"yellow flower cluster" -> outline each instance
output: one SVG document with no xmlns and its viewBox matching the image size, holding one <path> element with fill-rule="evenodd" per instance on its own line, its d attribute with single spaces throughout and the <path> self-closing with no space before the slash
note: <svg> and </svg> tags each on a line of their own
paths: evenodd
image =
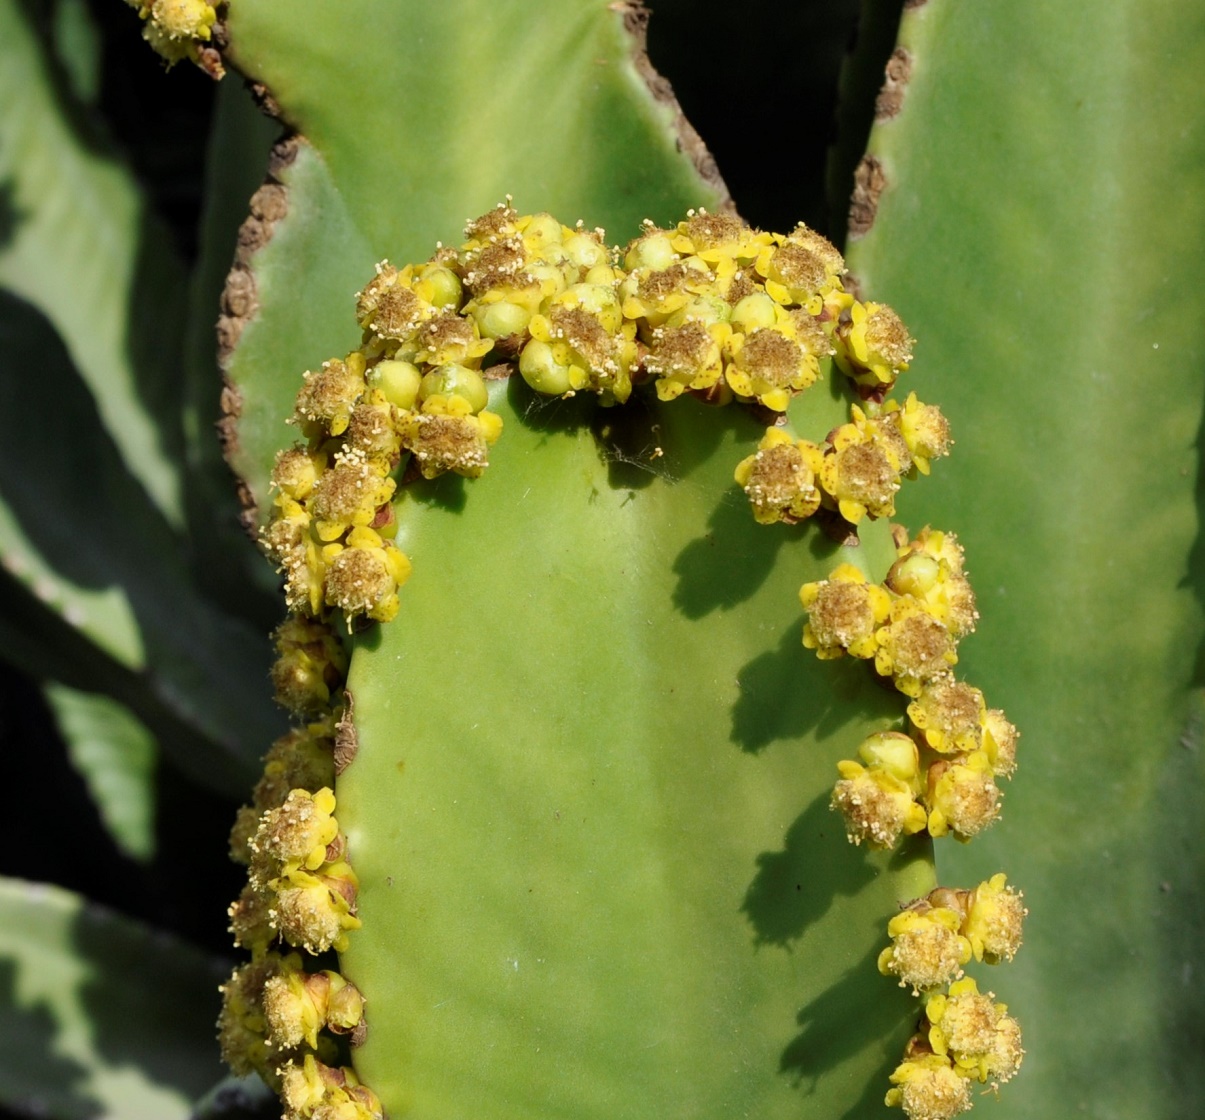
<svg viewBox="0 0 1205 1120">
<path fill-rule="evenodd" d="M 886 1095 L 885 1104 L 902 1108 L 910 1120 L 947 1120 L 971 1109 L 970 1082 L 989 1083 L 996 1089 L 1017 1074 L 1024 1055 L 1019 1024 L 992 995 L 980 993 L 974 978 L 964 978 L 951 984 L 947 992 L 928 995 L 920 1031 L 908 1042 L 903 1061 L 889 1077 L 894 1086 Z"/>
<path fill-rule="evenodd" d="M 887 732 L 869 737 L 860 747 L 861 763 L 847 760 L 837 764 L 841 777 L 833 792 L 833 805 L 843 813 L 850 841 L 892 848 L 901 837 L 927 828 L 931 835 L 968 840 L 999 817 L 1000 791 L 995 780 L 1015 772 L 1017 731 L 999 709 L 988 709 L 981 691 L 956 680 L 951 671 L 959 639 L 972 630 L 978 617 L 972 590 L 963 570 L 963 552 L 953 535 L 927 530 L 899 547 L 897 559 L 882 585 L 873 584 L 854 565 L 842 564 L 826 580 L 804 584 L 799 595 L 808 615 L 802 642 L 824 660 L 848 655 L 873 662 L 875 671 L 909 697 L 910 734 Z"/>
<path fill-rule="evenodd" d="M 350 1067 L 331 1067 L 321 1062 L 312 1054 L 307 1054 L 299 1065 L 292 1060 L 280 1070 L 281 1095 L 286 1108 L 282 1120 L 383 1120 L 384 1111 L 380 1101 L 372 1091 L 361 1084 Z"/>
<path fill-rule="evenodd" d="M 915 477 L 918 472 L 929 473 L 931 459 L 948 453 L 950 442 L 946 420 L 935 406 L 922 405 L 912 393 L 902 406 L 896 401 L 851 406 L 851 421 L 833 430 L 821 446 L 805 440 L 793 440 L 781 427 L 768 428 L 755 453 L 738 463 L 734 477 L 749 498 L 756 520 L 765 525 L 780 521 L 790 524 L 806 519 L 822 508 L 833 511 L 854 526 L 864 517 L 876 518 L 895 514 L 895 497 L 903 477 Z"/>
<path fill-rule="evenodd" d="M 126 0 L 144 21 L 143 36 L 155 51 L 171 66 L 187 58 L 197 63 L 201 46 L 210 42 L 217 14 L 214 6 L 204 0 Z M 215 78 L 221 76 L 220 64 L 216 64 Z"/>
<path fill-rule="evenodd" d="M 887 931 L 892 943 L 881 953 L 877 964 L 884 975 L 897 975 L 901 986 L 911 987 L 914 994 L 944 986 L 961 977 L 962 967 L 972 958 L 992 964 L 1012 960 L 1021 944 L 1023 920 L 1026 914 L 1020 893 L 1007 886 L 1003 872 L 969 890 L 938 888 L 924 898 L 916 900 L 890 921 Z"/>
<path fill-rule="evenodd" d="M 300 952 L 282 953 L 276 948 L 281 940 L 310 955 L 346 947 L 347 933 L 361 924 L 355 914 L 357 879 L 346 859 L 346 842 L 338 827 L 332 789 L 345 713 L 331 705 L 332 696 L 341 695 L 347 659 L 330 626 L 314 619 L 292 617 L 276 632 L 282 658 L 273 674 L 280 692 L 282 675 L 292 682 L 303 681 L 306 704 L 290 704 L 296 714 L 309 713 L 316 718 L 279 739 L 269 752 L 251 804 L 241 809 L 231 837 L 232 856 L 249 867 L 249 881 L 229 911 L 235 944 L 251 953 L 253 960 L 237 969 L 223 988 L 223 1008 L 218 1024 L 223 1056 L 237 1074 L 258 1073 L 277 1091 L 284 1092 L 286 1071 L 309 1059 L 328 1072 L 322 1085 L 351 1075 L 334 1067 L 341 1053 L 332 1036 L 347 1035 L 354 1046 L 363 1036 L 363 1000 L 357 988 L 331 970 L 306 973 Z M 372 1116 L 336 1094 L 339 1111 L 294 1111 L 289 1115 Z M 325 706 L 317 701 L 325 688 Z"/>
<path fill-rule="evenodd" d="M 953 535 L 925 530 L 915 539 L 898 548 L 898 558 L 881 586 L 870 583 L 864 573 L 850 564 L 841 564 L 826 580 L 807 583 L 800 589 L 800 600 L 808 615 L 802 642 L 824 660 L 848 655 L 873 661 L 879 676 L 890 677 L 901 692 L 915 700 L 948 676 L 957 659 L 957 642 L 973 630 L 978 618 L 973 592 L 963 570 L 963 552 Z"/>
</svg>

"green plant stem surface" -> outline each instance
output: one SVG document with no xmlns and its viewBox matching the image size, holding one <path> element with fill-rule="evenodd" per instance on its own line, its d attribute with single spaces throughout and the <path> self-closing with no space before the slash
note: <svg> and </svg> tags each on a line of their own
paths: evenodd
<svg viewBox="0 0 1205 1120">
<path fill-rule="evenodd" d="M 918 337 L 917 386 L 949 412 L 958 464 L 901 503 L 905 518 L 956 530 L 966 546 L 983 618 L 959 668 L 1022 728 L 1021 767 L 998 827 L 966 849 L 938 848 L 939 878 L 963 886 L 1002 868 L 1024 889 L 1031 912 L 1026 943 L 1013 966 L 981 976 L 1023 1022 L 1026 1066 L 991 1111 L 997 1117 L 1184 1117 L 1200 1111 L 1205 994 L 1202 930 L 1200 651 L 1201 647 L 1200 438 L 1205 370 L 1205 324 L 1197 304 L 1205 279 L 1204 119 L 1199 79 L 1205 65 L 1205 13 L 1199 7 L 1127 3 L 1103 6 L 987 1 L 971 5 L 933 0 L 905 15 L 900 41 L 912 54 L 912 72 L 900 115 L 875 127 L 870 148 L 887 177 L 873 230 L 849 249 L 851 265 L 869 293 L 895 303 Z"/>
</svg>

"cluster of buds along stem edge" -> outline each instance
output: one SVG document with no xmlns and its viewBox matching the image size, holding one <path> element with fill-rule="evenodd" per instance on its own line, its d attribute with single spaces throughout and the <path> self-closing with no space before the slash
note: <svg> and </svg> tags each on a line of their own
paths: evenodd
<svg viewBox="0 0 1205 1120">
<path fill-rule="evenodd" d="M 902 480 L 926 475 L 951 446 L 949 427 L 938 407 L 890 393 L 911 362 L 914 340 L 895 311 L 847 291 L 844 259 L 831 243 L 802 224 L 787 235 L 754 230 L 735 217 L 694 211 L 670 229 L 647 222 L 627 247 L 607 247 L 602 230 L 563 225 L 549 214 L 520 215 L 508 201 L 467 225 L 460 247 L 439 247 L 425 263 L 398 268 L 384 261 L 355 298 L 360 347 L 305 373 L 291 419 L 301 439 L 278 454 L 272 474 L 274 510 L 262 543 L 283 574 L 290 617 L 276 632 L 275 692 L 300 724 L 272 748 L 252 804 L 242 811 L 231 838 L 232 853 L 249 866 L 249 885 L 231 910 L 234 937 L 253 957 L 227 984 L 221 1036 L 234 1068 L 261 1071 L 281 1093 L 289 1118 L 369 1120 L 381 1105 L 341 1061 L 363 1031 L 363 998 L 333 969 L 301 970 L 299 952 L 279 952 L 280 941 L 311 956 L 342 949 L 356 927 L 356 880 L 334 812 L 333 773 L 341 769 L 339 737 L 350 718 L 341 705 L 348 664 L 342 633 L 396 617 L 411 563 L 395 544 L 397 490 L 449 473 L 480 477 L 503 425 L 487 405 L 515 371 L 534 393 L 563 398 L 590 393 L 604 408 L 621 406 L 636 394 L 745 406 L 769 426 L 755 451 L 734 467 L 756 522 L 794 524 L 814 517 L 847 542 L 863 523 L 893 516 Z M 825 660 L 853 656 L 902 694 L 901 728 L 867 737 L 854 760 L 841 761 L 833 799 L 852 841 L 888 849 L 915 832 L 967 841 L 998 818 L 1001 780 L 1015 771 L 1017 730 L 978 690 L 954 677 L 958 642 L 974 629 L 979 615 L 956 537 L 927 529 L 912 539 L 898 530 L 895 561 L 879 582 L 850 563 L 801 588 L 805 645 Z M 1021 900 L 1000 875 L 970 891 L 942 889 L 912 903 L 892 921 L 878 967 L 925 999 L 924 1017 L 886 1096 L 913 1120 L 943 1120 L 970 1107 L 969 1082 L 1004 1083 L 1015 1073 L 1022 1056 L 1017 1022 L 961 972 L 968 962 L 1010 960 L 1020 942 Z M 843 375 L 849 419 L 829 432 L 799 439 L 786 428 L 787 405 L 833 367 Z"/>
</svg>

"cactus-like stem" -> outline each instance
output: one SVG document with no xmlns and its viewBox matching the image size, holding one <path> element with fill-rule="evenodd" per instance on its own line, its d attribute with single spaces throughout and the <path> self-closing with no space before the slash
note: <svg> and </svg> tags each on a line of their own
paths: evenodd
<svg viewBox="0 0 1205 1120">
<path fill-rule="evenodd" d="M 296 788 L 263 812 L 250 839 L 250 894 L 233 908 L 237 936 L 263 960 L 272 934 L 314 955 L 336 947 L 368 990 L 373 1041 L 358 1060 L 386 1104 L 424 1094 L 381 1064 L 409 1046 L 378 964 L 352 950 L 370 944 L 359 913 L 361 879 L 345 862 L 363 849 L 379 898 L 367 924 L 402 935 L 385 951 L 421 954 L 413 905 L 382 904 L 377 814 L 386 795 L 354 780 L 381 770 L 361 757 L 390 751 L 380 732 L 379 655 L 368 677 L 355 669 L 381 643 L 365 626 L 402 616 L 420 645 L 404 642 L 396 656 L 420 672 L 443 664 L 456 681 L 472 679 L 473 661 L 431 643 L 454 600 L 436 593 L 435 630 L 399 605 L 412 564 L 394 538 L 425 547 L 407 491 L 436 498 L 441 477 L 481 478 L 505 424 L 490 403 L 507 404 L 507 426 L 531 427 L 540 397 L 598 399 L 561 419 L 570 432 L 590 424 L 614 448 L 624 412 L 646 409 L 633 430 L 646 444 L 622 465 L 667 473 L 669 514 L 692 448 L 732 405 L 770 423 L 753 451 L 730 467 L 750 502 L 746 531 L 767 534 L 814 519 L 846 544 L 847 561 L 802 587 L 803 644 L 827 662 L 850 657 L 898 692 L 896 730 L 876 730 L 858 748 L 863 762 L 841 761 L 833 798 L 853 842 L 888 850 L 917 832 L 968 840 L 997 817 L 998 778 L 1015 769 L 1015 729 L 974 688 L 955 680 L 956 646 L 978 619 L 961 548 L 951 533 L 894 531 L 885 558 L 858 531 L 891 516 L 902 478 L 922 474 L 949 449 L 949 429 L 937 408 L 888 396 L 911 360 L 913 341 L 895 312 L 846 293 L 838 251 L 806 227 L 775 236 L 700 210 L 667 231 L 649 224 L 621 255 L 606 248 L 602 232 L 564 226 L 547 214 L 521 216 L 506 203 L 468 225 L 464 245 L 400 270 L 383 262 L 356 300 L 363 345 L 305 375 L 292 420 L 306 440 L 280 452 L 275 466 L 276 513 L 264 544 L 284 573 L 292 618 L 278 632 L 277 696 L 302 718 L 336 710 L 347 662 L 336 633 L 356 634 L 349 692 L 356 710 L 338 717 L 355 737 L 356 751 L 339 765 L 340 821 L 331 789 Z M 1010 959 L 1019 943 L 1019 903 L 1000 877 L 969 893 L 945 890 L 916 901 L 888 929 L 893 943 L 879 954 L 879 969 L 924 994 L 927 1026 L 910 1044 L 886 1098 L 915 1120 L 956 1115 L 970 1106 L 968 1080 L 1010 1080 L 1023 1054 L 1015 1020 L 961 977 L 968 959 Z M 314 1061 L 321 1028 L 348 1030 L 330 1019 L 324 1002 L 331 991 L 356 990 L 353 1028 L 361 1023 L 358 991 L 329 970 L 309 978 L 277 962 L 259 987 L 265 1034 L 248 1033 L 242 1065 L 271 1065 L 271 1049 L 312 1052 L 275 1069 L 290 1116 L 309 1117 L 336 1106 L 372 1111 L 378 1099 L 348 1097 L 346 1075 Z M 783 426 L 809 422 L 803 401 L 832 356 L 854 399 L 843 423 L 796 440 Z M 479 710 L 452 682 L 448 710 L 433 712 L 443 750 L 456 751 L 455 712 Z M 247 983 L 231 982 L 227 1020 L 246 1022 Z M 610 573 L 583 593 L 621 602 Z M 547 487 L 558 458 L 526 471 L 534 486 Z M 600 708 L 593 733 L 605 744 L 616 734 Z M 410 730 L 422 739 L 430 714 L 414 710 Z M 571 476 L 554 487 L 553 506 L 576 486 Z M 614 502 L 589 519 L 605 527 Z M 544 687 L 557 692 L 554 648 L 549 677 Z M 404 696 L 408 670 L 393 681 Z"/>
</svg>

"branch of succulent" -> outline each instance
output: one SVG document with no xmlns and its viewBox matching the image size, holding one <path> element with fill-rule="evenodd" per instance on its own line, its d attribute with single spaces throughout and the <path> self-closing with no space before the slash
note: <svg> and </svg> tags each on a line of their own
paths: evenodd
<svg viewBox="0 0 1205 1120">
<path fill-rule="evenodd" d="M 363 1040 L 374 997 L 321 963 L 362 934 L 350 848 L 336 817 L 335 774 L 348 766 L 347 642 L 398 615 L 412 562 L 395 542 L 407 521 L 394 507 L 414 483 L 447 474 L 480 478 L 503 431 L 489 392 L 516 373 L 541 397 L 595 396 L 599 408 L 617 410 L 687 397 L 751 411 L 765 430 L 755 449 L 732 467 L 757 523 L 791 525 L 812 519 L 853 558 L 799 590 L 807 616 L 802 643 L 823 660 L 855 658 L 901 698 L 893 725 L 864 738 L 855 761 L 841 761 L 832 800 L 853 843 L 886 849 L 919 832 L 967 841 L 998 818 L 998 780 L 1014 772 L 1017 730 L 973 687 L 953 677 L 957 646 L 979 619 L 959 544 L 952 533 L 892 527 L 893 564 L 878 574 L 857 542 L 860 527 L 894 516 L 896 491 L 950 451 L 949 429 L 938 407 L 889 395 L 912 359 L 913 339 L 890 307 L 858 301 L 843 285 L 844 263 L 835 247 L 803 225 L 786 235 L 755 231 L 734 218 L 693 211 L 672 230 L 647 225 L 624 250 L 607 248 L 602 231 L 563 225 L 548 214 L 520 215 L 508 202 L 468 224 L 463 245 L 399 269 L 384 261 L 356 299 L 362 346 L 305 374 L 292 419 L 302 440 L 278 453 L 274 474 L 275 511 L 262 542 L 284 575 L 290 617 L 277 632 L 276 698 L 301 722 L 268 755 L 263 779 L 233 830 L 232 852 L 250 868 L 248 888 L 230 910 L 236 942 L 253 956 L 227 983 L 220 1035 L 228 1062 L 238 1072 L 256 1070 L 281 1092 L 289 1118 L 381 1116 L 382 1101 L 358 1082 L 348 1047 Z M 1022 899 L 1000 874 L 970 890 L 937 887 L 892 917 L 877 967 L 923 1000 L 919 1024 L 885 1098 L 915 1120 L 943 1120 L 971 1107 L 970 1082 L 1002 1083 L 1014 1076 L 1023 1057 L 1016 1021 L 962 973 L 965 963 L 1010 961 L 1021 942 Z M 843 377 L 848 420 L 829 431 L 793 432 L 786 412 L 795 399 L 832 379 L 832 365 Z"/>
</svg>

